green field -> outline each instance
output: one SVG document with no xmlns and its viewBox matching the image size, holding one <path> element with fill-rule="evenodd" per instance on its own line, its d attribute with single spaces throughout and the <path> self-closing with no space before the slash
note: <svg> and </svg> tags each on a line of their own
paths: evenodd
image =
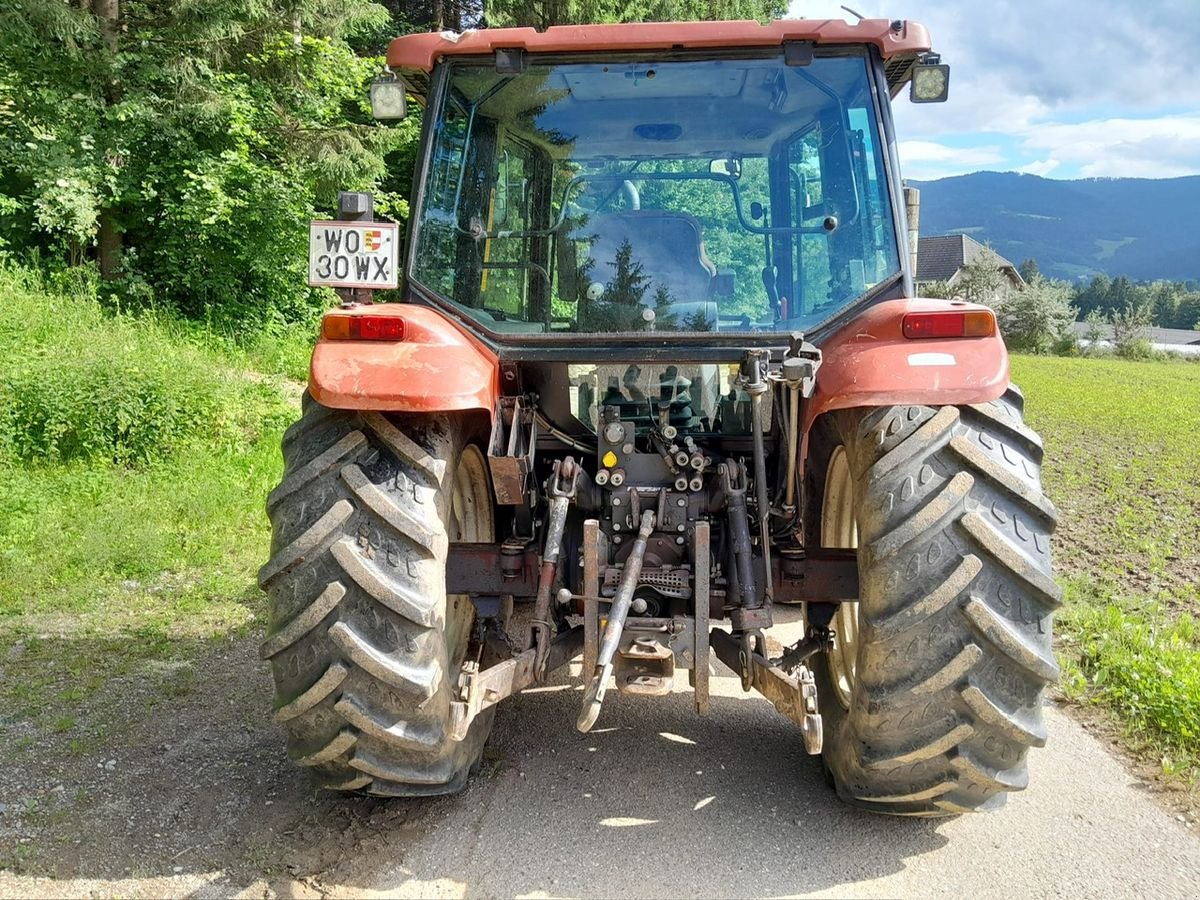
<svg viewBox="0 0 1200 900">
<path fill-rule="evenodd" d="M 1200 605 L 1200 366 L 1185 363 L 1021 357 L 1013 360 L 1013 377 L 1026 394 L 1028 420 L 1042 435 L 1046 444 L 1045 488 L 1062 513 L 1055 548 L 1057 569 L 1066 589 L 1066 606 L 1058 620 L 1058 652 L 1064 667 L 1062 691 L 1076 701 L 1100 704 L 1117 715 L 1132 746 L 1149 754 L 1168 772 L 1180 772 L 1194 781 L 1200 761 L 1200 630 L 1195 619 Z"/>
<path fill-rule="evenodd" d="M 191 690 L 189 662 L 234 638 L 261 632 L 264 608 L 253 574 L 267 554 L 269 533 L 262 500 L 279 475 L 278 441 L 295 413 L 297 385 L 278 375 L 302 372 L 305 334 L 250 345 L 164 318 L 117 316 L 84 287 L 49 289 L 30 273 L 0 268 L 0 339 L 7 350 L 0 363 L 0 721 L 30 734 L 52 733 L 73 752 L 83 752 L 106 735 L 105 705 L 122 679 L 136 677 L 145 704 Z M 1046 438 L 1046 488 L 1062 513 L 1055 553 L 1068 600 L 1058 622 L 1066 697 L 1114 712 L 1134 747 L 1148 752 L 1164 769 L 1194 778 L 1200 754 L 1200 630 L 1194 621 L 1200 578 L 1200 366 L 1175 363 L 1019 357 L 1013 375 L 1026 392 L 1029 420 Z"/>
</svg>

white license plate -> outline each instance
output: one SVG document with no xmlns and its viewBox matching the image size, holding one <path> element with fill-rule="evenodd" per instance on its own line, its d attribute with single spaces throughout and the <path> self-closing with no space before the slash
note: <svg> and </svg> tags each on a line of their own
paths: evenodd
<svg viewBox="0 0 1200 900">
<path fill-rule="evenodd" d="M 315 286 L 388 289 L 398 287 L 398 229 L 396 223 L 376 222 L 355 222 L 315 221 L 310 223 L 309 284 Z"/>
</svg>

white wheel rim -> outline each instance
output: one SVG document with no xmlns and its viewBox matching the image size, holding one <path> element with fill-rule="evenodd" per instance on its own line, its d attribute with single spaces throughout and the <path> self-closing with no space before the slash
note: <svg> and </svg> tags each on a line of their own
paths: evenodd
<svg viewBox="0 0 1200 900">
<path fill-rule="evenodd" d="M 494 526 L 486 461 L 478 447 L 471 445 L 463 450 L 454 474 L 447 520 L 447 535 L 450 542 L 487 543 L 494 541 Z M 453 658 L 452 665 L 458 666 L 468 643 L 468 632 L 474 619 L 474 607 L 469 595 L 463 594 L 447 595 L 446 644 Z"/>
<path fill-rule="evenodd" d="M 480 543 L 493 542 L 494 536 L 486 462 L 478 447 L 471 445 L 464 450 L 456 468 L 451 496 L 451 507 L 448 525 L 449 541 Z"/>
<path fill-rule="evenodd" d="M 827 468 L 821 515 L 821 547 L 837 549 L 856 549 L 858 545 L 858 532 L 854 512 L 853 484 L 845 448 L 840 446 L 833 451 Z M 828 655 L 831 679 L 836 697 L 843 708 L 849 709 L 856 681 L 859 626 L 858 603 L 844 602 L 839 605 L 832 624 L 836 635 L 836 646 Z"/>
</svg>

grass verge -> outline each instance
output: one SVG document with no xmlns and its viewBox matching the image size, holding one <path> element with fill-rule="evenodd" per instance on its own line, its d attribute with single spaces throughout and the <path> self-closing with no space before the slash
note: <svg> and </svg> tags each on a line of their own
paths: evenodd
<svg viewBox="0 0 1200 900">
<path fill-rule="evenodd" d="M 1060 616 L 1058 648 L 1064 671 L 1062 690 L 1072 700 L 1104 708 L 1116 715 L 1130 747 L 1169 772 L 1194 783 L 1200 776 L 1200 630 L 1195 619 L 1200 599 L 1200 481 L 1196 440 L 1200 430 L 1200 366 L 1165 362 L 1019 357 L 1013 360 L 1014 379 L 1026 393 L 1028 421 L 1041 433 L 1046 443 L 1045 486 L 1062 513 L 1055 548 L 1057 568 L 1066 587 L 1066 604 Z"/>
<path fill-rule="evenodd" d="M 279 439 L 296 412 L 285 390 L 248 367 L 254 352 L 203 339 L 198 330 L 151 315 L 127 316 L 105 312 L 85 286 L 72 292 L 48 289 L 37 276 L 18 269 L 0 267 L 0 338 L 6 350 L 0 362 L 0 641 L 0 725 L 18 734 L 50 730 L 80 749 L 106 727 L 100 690 L 114 679 L 140 672 L 152 694 L 188 690 L 187 660 L 248 627 L 263 610 L 253 573 L 268 553 L 269 532 L 262 501 L 280 473 Z"/>
</svg>

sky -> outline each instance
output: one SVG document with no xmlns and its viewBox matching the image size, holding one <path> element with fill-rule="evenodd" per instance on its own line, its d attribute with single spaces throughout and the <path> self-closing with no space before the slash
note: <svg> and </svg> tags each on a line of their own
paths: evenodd
<svg viewBox="0 0 1200 900">
<path fill-rule="evenodd" d="M 902 170 L 906 178 L 927 180 L 983 170 L 1023 172 L 1056 179 L 1096 177 L 1164 178 L 1200 174 L 1200 0 L 846 0 L 846 4 L 867 18 L 910 19 L 928 27 L 935 50 L 951 68 L 949 100 L 942 104 L 911 105 L 904 91 L 894 102 Z M 790 0 L 789 17 L 855 19 L 834 0 Z"/>
</svg>

